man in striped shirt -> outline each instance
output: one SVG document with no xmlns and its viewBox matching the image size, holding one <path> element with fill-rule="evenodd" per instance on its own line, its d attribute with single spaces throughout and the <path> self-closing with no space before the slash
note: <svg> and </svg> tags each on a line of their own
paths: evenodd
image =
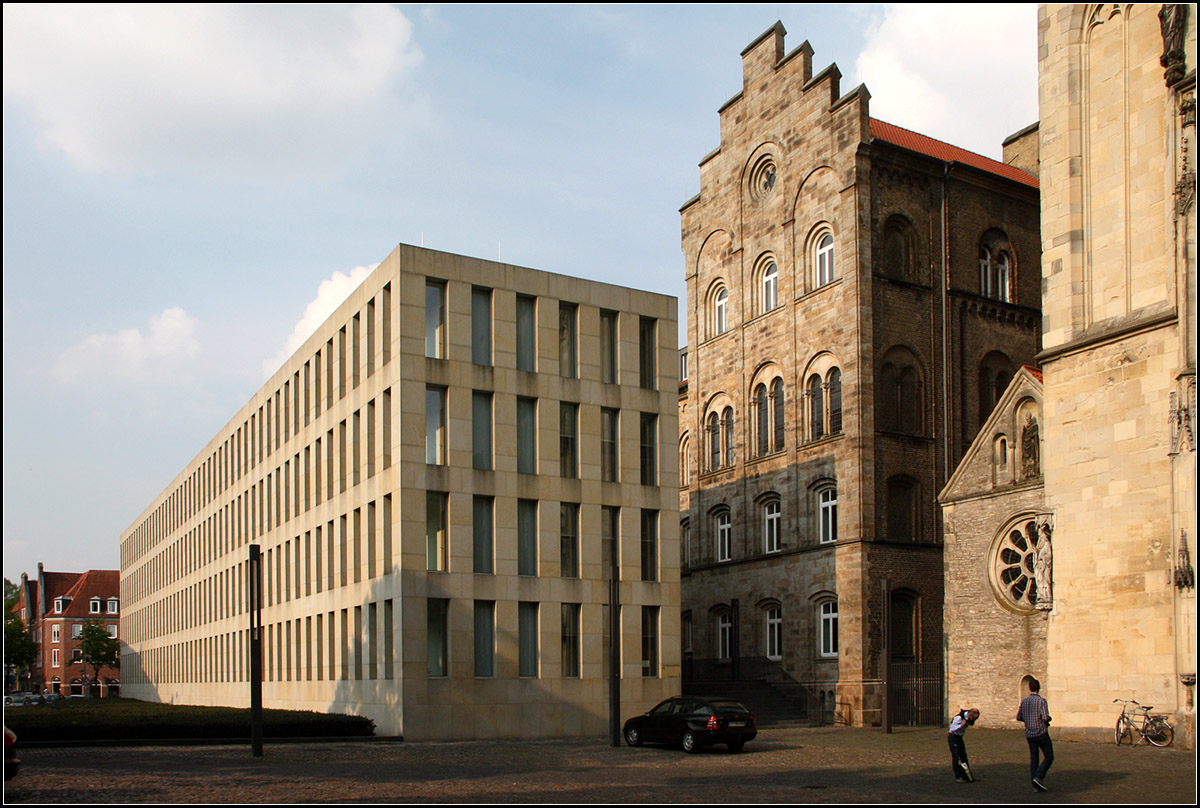
<svg viewBox="0 0 1200 808">
<path fill-rule="evenodd" d="M 1048 790 L 1042 781 L 1054 759 L 1053 746 L 1047 730 L 1051 721 L 1046 700 L 1040 694 L 1040 683 L 1032 677 L 1029 683 L 1030 694 L 1021 701 L 1016 719 L 1025 724 L 1025 732 L 1030 752 L 1030 767 L 1033 789 L 1040 792 Z M 1039 753 L 1042 759 L 1039 766 Z"/>
</svg>

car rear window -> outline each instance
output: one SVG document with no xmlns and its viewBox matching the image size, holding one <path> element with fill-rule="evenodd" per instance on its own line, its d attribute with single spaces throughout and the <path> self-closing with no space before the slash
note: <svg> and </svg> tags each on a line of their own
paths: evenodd
<svg viewBox="0 0 1200 808">
<path fill-rule="evenodd" d="M 750 713 L 749 709 L 740 703 L 732 700 L 716 700 L 711 702 L 712 707 L 716 710 L 729 712 Z"/>
</svg>

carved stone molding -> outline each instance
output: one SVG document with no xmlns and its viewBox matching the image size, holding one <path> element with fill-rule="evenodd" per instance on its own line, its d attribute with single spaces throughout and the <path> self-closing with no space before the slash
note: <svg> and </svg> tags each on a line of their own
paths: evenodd
<svg viewBox="0 0 1200 808">
<path fill-rule="evenodd" d="M 1159 63 L 1163 66 L 1166 85 L 1171 86 L 1183 79 L 1187 71 L 1184 45 L 1189 4 L 1162 4 L 1159 15 L 1163 43 L 1163 51 Z"/>
<path fill-rule="evenodd" d="M 1196 382 L 1195 376 L 1189 375 L 1181 379 L 1181 389 L 1170 393 L 1170 403 L 1169 420 L 1171 431 L 1171 454 L 1195 451 Z"/>
</svg>

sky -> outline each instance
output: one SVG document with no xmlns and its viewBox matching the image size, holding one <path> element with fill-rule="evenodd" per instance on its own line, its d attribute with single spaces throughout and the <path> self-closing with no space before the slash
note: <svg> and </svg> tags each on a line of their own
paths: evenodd
<svg viewBox="0 0 1200 808">
<path fill-rule="evenodd" d="M 119 536 L 373 267 L 400 242 L 684 296 L 679 207 L 699 191 L 699 160 L 719 145 L 718 107 L 741 90 L 741 50 L 778 20 L 787 28 L 786 50 L 810 41 L 815 72 L 837 62 L 844 92 L 866 83 L 872 116 L 998 159 L 1003 138 L 1037 120 L 1036 7 L 1032 5 L 671 5 L 73 6 L 3 5 L 3 567 L 10 581 L 25 573 L 119 568 Z"/>
</svg>

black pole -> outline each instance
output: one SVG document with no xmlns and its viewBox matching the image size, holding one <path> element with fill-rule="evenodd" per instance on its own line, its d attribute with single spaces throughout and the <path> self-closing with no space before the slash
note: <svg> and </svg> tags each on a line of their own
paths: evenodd
<svg viewBox="0 0 1200 808">
<path fill-rule="evenodd" d="M 882 688 L 881 717 L 882 730 L 886 733 L 892 733 L 892 701 L 890 695 L 891 674 L 890 667 L 891 655 L 890 640 L 891 611 L 890 606 L 890 584 L 887 578 L 881 581 L 881 631 L 882 637 L 880 659 Z"/>
<path fill-rule="evenodd" d="M 249 548 L 248 576 L 250 629 L 249 634 L 250 672 L 251 732 L 252 754 L 256 757 L 263 757 L 262 686 L 262 625 L 261 614 L 262 598 L 261 557 L 259 544 L 251 544 Z"/>
<path fill-rule="evenodd" d="M 609 612 L 610 624 L 609 628 L 610 638 L 609 651 L 610 737 L 612 746 L 617 747 L 621 744 L 620 691 L 620 603 L 619 592 L 620 580 L 619 557 L 619 529 L 614 529 L 611 544 L 611 565 L 609 585 Z"/>
</svg>

